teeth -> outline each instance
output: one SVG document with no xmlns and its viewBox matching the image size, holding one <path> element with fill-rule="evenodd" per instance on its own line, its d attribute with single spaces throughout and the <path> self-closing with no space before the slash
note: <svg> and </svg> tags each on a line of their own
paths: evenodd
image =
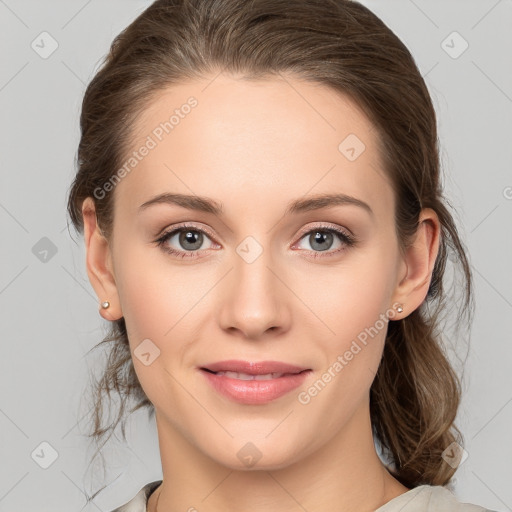
<svg viewBox="0 0 512 512">
<path fill-rule="evenodd" d="M 221 375 L 231 378 L 242 380 L 268 380 L 281 377 L 285 373 L 272 373 L 268 374 L 254 375 L 229 371 L 221 371 L 216 374 Z"/>
</svg>

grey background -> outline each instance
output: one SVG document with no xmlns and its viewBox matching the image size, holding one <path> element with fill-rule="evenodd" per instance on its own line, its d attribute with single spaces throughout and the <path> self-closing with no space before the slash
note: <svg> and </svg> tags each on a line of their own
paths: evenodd
<svg viewBox="0 0 512 512">
<path fill-rule="evenodd" d="M 0 512 L 84 510 L 84 490 L 90 493 L 104 484 L 111 484 L 85 510 L 108 511 L 129 500 L 145 483 L 162 477 L 155 426 L 142 412 L 135 413 L 128 425 L 129 446 L 112 443 L 104 455 L 109 466 L 105 475 L 95 469 L 92 485 L 85 471 L 92 452 L 88 449 L 84 416 L 90 406 L 82 398 L 88 383 L 88 372 L 100 361 L 85 353 L 102 339 L 106 325 L 99 315 L 96 297 L 87 279 L 83 241 L 73 243 L 66 226 L 66 194 L 75 171 L 74 161 L 79 135 L 78 117 L 82 95 L 114 36 L 152 2 L 139 0 L 0 0 L 0 170 L 0 212 L 1 240 L 0 301 L 2 340 L 0 363 Z M 512 250 L 512 1 L 368 0 L 362 2 L 380 16 L 410 49 L 427 81 L 438 114 L 446 192 L 457 212 L 457 218 L 471 258 L 475 281 L 476 307 L 469 356 L 464 366 L 464 397 L 457 423 L 464 433 L 468 455 L 455 476 L 455 492 L 459 499 L 502 511 L 512 510 L 512 388 L 511 384 Z M 54 53 L 45 59 L 30 46 L 45 38 L 45 50 L 51 49 L 49 36 L 39 36 L 46 30 L 59 45 Z M 50 462 L 53 450 L 58 457 L 46 470 L 40 466 Z M 465 40 L 469 46 L 461 55 Z"/>
</svg>

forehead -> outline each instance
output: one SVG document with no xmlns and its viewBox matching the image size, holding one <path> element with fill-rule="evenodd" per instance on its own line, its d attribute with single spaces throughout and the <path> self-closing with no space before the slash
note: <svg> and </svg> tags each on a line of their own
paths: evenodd
<svg viewBox="0 0 512 512">
<path fill-rule="evenodd" d="M 352 195 L 383 209 L 389 209 L 394 201 L 388 177 L 383 172 L 378 143 L 378 133 L 362 111 L 346 96 L 326 86 L 287 75 L 257 80 L 220 74 L 203 80 L 177 84 L 157 93 L 138 117 L 133 127 L 134 143 L 123 164 L 131 161 L 115 191 L 116 208 L 134 208 L 152 196 L 166 191 L 208 196 L 246 209 L 263 201 L 270 205 L 309 194 L 341 192 Z"/>
</svg>

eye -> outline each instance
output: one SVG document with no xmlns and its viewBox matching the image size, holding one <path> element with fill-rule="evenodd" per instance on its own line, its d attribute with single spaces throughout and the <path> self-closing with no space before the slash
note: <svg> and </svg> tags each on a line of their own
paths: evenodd
<svg viewBox="0 0 512 512">
<path fill-rule="evenodd" d="M 305 233 L 300 240 L 305 240 L 309 247 L 305 248 L 306 250 L 314 252 L 314 257 L 322 257 L 323 255 L 318 253 L 320 253 L 328 251 L 329 255 L 335 254 L 355 245 L 356 241 L 354 236 L 339 229 L 331 226 L 320 226 Z M 329 251 L 334 246 L 334 250 Z M 299 248 L 304 249 L 303 247 L 299 246 Z"/>
<path fill-rule="evenodd" d="M 182 259 L 187 258 L 196 258 L 201 257 L 197 253 L 204 250 L 221 247 L 211 241 L 212 236 L 204 230 L 192 225 L 181 225 L 166 232 L 156 240 L 157 245 L 162 248 L 165 252 Z M 354 236 L 340 229 L 330 226 L 320 226 L 304 233 L 297 244 L 293 246 L 311 252 L 314 258 L 334 255 L 356 244 L 356 240 Z M 305 248 L 300 245 L 301 240 L 305 240 L 310 246 Z M 335 250 L 330 250 L 334 245 Z"/>
<path fill-rule="evenodd" d="M 213 246 L 208 233 L 202 229 L 192 226 L 182 225 L 165 233 L 155 241 L 160 248 L 166 252 L 181 258 L 197 257 L 196 251 L 209 249 Z M 210 245 L 206 244 L 207 241 L 210 241 Z"/>
</svg>

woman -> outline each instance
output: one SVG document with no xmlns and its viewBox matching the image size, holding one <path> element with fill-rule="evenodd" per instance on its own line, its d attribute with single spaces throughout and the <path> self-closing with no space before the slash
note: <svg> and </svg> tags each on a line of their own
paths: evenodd
<svg viewBox="0 0 512 512">
<path fill-rule="evenodd" d="M 68 211 L 77 230 L 84 233 L 88 276 L 99 298 L 101 316 L 111 322 L 111 349 L 103 379 L 99 382 L 93 437 L 98 440 L 117 426 L 102 428 L 102 392 L 116 389 L 122 400 L 116 424 L 121 420 L 129 398 L 155 414 L 164 479 L 149 483 L 117 512 L 309 510 L 397 511 L 450 510 L 481 511 L 479 506 L 459 503 L 447 487 L 463 455 L 461 434 L 454 424 L 460 397 L 460 384 L 444 353 L 439 335 L 439 315 L 446 302 L 443 278 L 448 257 L 459 262 L 464 280 L 461 316 L 471 308 L 471 274 L 465 251 L 441 191 L 435 112 L 427 88 L 407 48 L 374 14 L 358 3 L 345 0 L 157 0 L 116 38 L 106 61 L 88 87 L 83 102 L 77 176 L 70 191 Z"/>
</svg>

